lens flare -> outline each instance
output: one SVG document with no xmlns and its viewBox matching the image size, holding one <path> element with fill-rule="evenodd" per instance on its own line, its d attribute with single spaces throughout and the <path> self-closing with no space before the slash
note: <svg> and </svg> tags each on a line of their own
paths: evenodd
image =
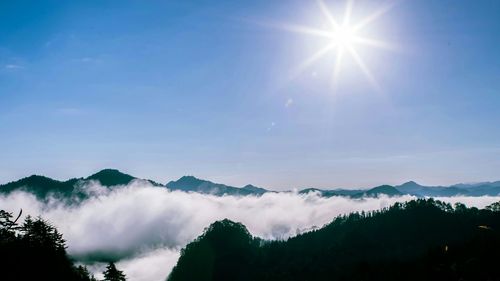
<svg viewBox="0 0 500 281">
<path fill-rule="evenodd" d="M 351 23 L 351 17 L 354 5 L 354 0 L 347 0 L 345 11 L 340 22 L 335 18 L 328 7 L 323 0 L 318 0 L 317 3 L 323 15 L 329 22 L 329 29 L 317 29 L 305 26 L 291 25 L 286 25 L 280 26 L 290 31 L 328 39 L 328 43 L 297 67 L 296 73 L 301 72 L 309 66 L 322 58 L 332 52 L 336 53 L 333 69 L 333 86 L 337 85 L 341 69 L 341 65 L 346 55 L 350 56 L 365 76 L 368 82 L 372 85 L 375 90 L 380 91 L 380 86 L 369 68 L 361 56 L 358 50 L 358 46 L 362 46 L 385 49 L 395 50 L 396 46 L 387 42 L 359 35 L 360 31 L 374 21 L 387 12 L 394 6 L 394 2 L 384 6 L 374 12 L 356 23 Z"/>
</svg>

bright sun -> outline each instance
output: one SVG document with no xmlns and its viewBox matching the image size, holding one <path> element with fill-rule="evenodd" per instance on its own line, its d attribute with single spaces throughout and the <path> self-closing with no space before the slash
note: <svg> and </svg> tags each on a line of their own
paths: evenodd
<svg viewBox="0 0 500 281">
<path fill-rule="evenodd" d="M 352 47 L 356 35 L 354 30 L 353 30 L 348 26 L 341 26 L 331 33 L 331 43 L 336 45 L 339 47 L 344 48 L 348 48 Z"/>
<path fill-rule="evenodd" d="M 287 25 L 283 27 L 294 32 L 306 33 L 305 34 L 327 38 L 327 44 L 299 66 L 298 69 L 302 70 L 332 51 L 336 53 L 335 62 L 333 69 L 333 82 L 334 86 L 337 84 L 342 63 L 345 54 L 348 54 L 355 62 L 375 89 L 380 90 L 379 85 L 366 64 L 359 54 L 357 48 L 362 45 L 373 47 L 389 49 L 394 49 L 394 46 L 385 42 L 364 36 L 360 36 L 358 33 L 370 23 L 378 18 L 389 10 L 392 6 L 392 4 L 387 5 L 377 10 L 372 14 L 353 24 L 350 20 L 354 3 L 354 0 L 347 0 L 346 8 L 343 17 L 340 21 L 334 17 L 323 0 L 318 0 L 318 5 L 325 17 L 327 18 L 330 25 L 327 30 L 294 25 Z"/>
</svg>

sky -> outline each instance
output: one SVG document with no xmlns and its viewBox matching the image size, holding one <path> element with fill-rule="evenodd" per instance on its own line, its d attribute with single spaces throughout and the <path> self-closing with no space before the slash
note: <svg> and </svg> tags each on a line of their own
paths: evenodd
<svg viewBox="0 0 500 281">
<path fill-rule="evenodd" d="M 357 0 L 352 7 L 351 22 L 358 22 L 388 5 L 390 9 L 364 27 L 362 34 L 388 43 L 392 48 L 355 45 L 355 49 L 372 75 L 370 79 L 352 56 L 344 55 L 337 79 L 332 83 L 337 53 L 332 51 L 304 67 L 304 62 L 325 45 L 325 39 L 286 28 L 298 25 L 318 29 L 328 28 L 329 21 L 316 1 L 291 0 L 283 1 L 24 1 L 0 1 L 0 182 L 6 182 L 33 174 L 41 174 L 58 179 L 86 176 L 103 168 L 116 168 L 139 177 L 163 182 L 189 175 L 238 186 L 250 183 L 275 190 L 307 187 L 330 188 L 350 188 L 402 183 L 411 179 L 424 184 L 440 184 L 500 180 L 500 52 L 500 2 L 495 0 L 403 0 L 399 1 Z M 325 4 L 336 18 L 344 14 L 346 1 L 325 0 Z"/>
</svg>

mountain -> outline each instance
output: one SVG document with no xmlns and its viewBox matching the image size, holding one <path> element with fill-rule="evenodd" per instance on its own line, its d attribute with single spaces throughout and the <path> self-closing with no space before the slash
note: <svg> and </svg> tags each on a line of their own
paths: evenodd
<svg viewBox="0 0 500 281">
<path fill-rule="evenodd" d="M 454 186 L 445 187 L 447 186 L 423 186 L 413 181 L 410 181 L 396 187 L 396 189 L 405 194 L 414 195 L 420 197 L 438 197 L 440 196 L 445 197 L 463 195 L 469 195 L 469 191 L 465 189 Z"/>
<path fill-rule="evenodd" d="M 39 198 L 44 198 L 50 193 L 57 193 L 63 195 L 69 195 L 73 192 L 75 184 L 80 180 L 78 179 L 72 179 L 65 181 L 60 181 L 52 179 L 47 177 L 37 175 L 34 175 L 15 181 L 2 185 L 0 185 L 0 193 L 10 193 L 17 190 L 21 190 L 33 193 L 33 194 Z"/>
<path fill-rule="evenodd" d="M 482 186 L 500 186 L 500 181 L 497 181 L 493 182 L 485 182 L 467 183 L 460 183 L 452 185 L 454 187 L 456 187 L 464 189 L 469 189 Z"/>
<path fill-rule="evenodd" d="M 414 195 L 418 195 L 423 196 L 421 195 L 420 195 L 426 187 L 420 185 L 414 181 L 409 181 L 403 184 L 395 187 L 401 192 L 407 194 Z"/>
<path fill-rule="evenodd" d="M 325 190 L 314 188 L 305 188 L 307 189 L 303 189 L 298 192 L 299 194 L 318 193 L 320 196 L 325 197 L 340 196 L 333 190 Z"/>
<path fill-rule="evenodd" d="M 351 196 L 356 198 L 365 197 L 377 197 L 382 195 L 389 196 L 400 196 L 404 194 L 394 187 L 389 185 L 381 185 L 383 186 L 378 186 L 371 189 L 354 194 L 354 195 Z"/>
<path fill-rule="evenodd" d="M 319 194 L 324 197 L 343 196 L 355 198 L 368 197 L 377 197 L 382 195 L 391 196 L 400 196 L 404 194 L 392 186 L 386 185 L 380 186 L 365 190 L 356 189 L 352 190 L 341 189 L 329 190 L 325 190 L 313 188 L 309 188 L 305 189 L 299 191 L 299 194 L 306 194 L 311 192 L 315 192 Z"/>
<path fill-rule="evenodd" d="M 136 178 L 130 175 L 126 174 L 123 173 L 118 170 L 114 169 L 104 169 L 86 178 L 85 180 L 94 180 L 98 181 L 101 185 L 109 187 L 111 186 L 122 185 L 126 185 L 130 183 L 132 181 L 136 179 Z"/>
<path fill-rule="evenodd" d="M 398 203 L 385 210 L 361 214 L 356 213 L 336 218 L 329 224 L 320 229 L 301 234 L 286 240 L 268 241 L 252 236 L 242 224 L 226 220 L 217 222 L 208 227 L 204 233 L 184 248 L 176 265 L 169 276 L 167 281 L 207 280 L 230 281 L 276 281 L 379 280 L 400 281 L 434 280 L 473 281 L 500 280 L 498 269 L 498 254 L 500 247 L 500 202 L 481 210 L 458 205 L 454 209 L 451 205 L 430 199 L 419 199 L 404 203 Z M 384 186 L 381 190 L 389 189 Z"/>
<path fill-rule="evenodd" d="M 58 197 L 69 197 L 73 196 L 81 199 L 89 196 L 84 187 L 94 181 L 107 188 L 114 188 L 132 183 L 134 181 L 142 181 L 158 187 L 166 187 L 172 190 L 176 190 L 221 196 L 227 195 L 238 196 L 254 195 L 259 196 L 272 191 L 249 184 L 242 187 L 236 187 L 197 178 L 193 176 L 184 176 L 175 181 L 171 181 L 165 185 L 146 179 L 141 179 L 114 169 L 105 169 L 85 178 L 75 178 L 64 181 L 55 180 L 44 176 L 34 175 L 15 181 L 0 186 L 0 194 L 7 194 L 17 190 L 23 190 L 34 194 L 39 198 L 46 198 L 49 194 Z M 314 192 L 324 197 L 341 196 L 354 198 L 369 197 L 376 197 L 381 195 L 392 196 L 411 195 L 419 197 L 429 197 L 470 196 L 500 196 L 500 181 L 469 184 L 457 184 L 449 186 L 424 186 L 412 181 L 395 186 L 383 185 L 368 189 L 327 189 L 310 188 L 302 189 L 297 193 L 304 194 Z"/>
<path fill-rule="evenodd" d="M 500 195 L 500 181 L 495 181 L 497 182 L 485 182 L 473 184 L 461 184 L 453 185 L 452 187 L 460 188 L 460 189 L 468 191 L 468 194 L 472 196 L 485 196 L 483 195 L 495 196 Z"/>
<path fill-rule="evenodd" d="M 319 194 L 323 197 L 342 196 L 352 196 L 359 193 L 363 192 L 363 190 L 350 190 L 342 189 L 326 190 L 314 188 L 307 188 L 299 191 L 299 194 L 306 194 L 311 192 L 315 192 Z"/>
<path fill-rule="evenodd" d="M 241 188 L 224 185 L 225 184 L 214 183 L 210 181 L 199 179 L 195 177 L 191 176 L 184 176 L 176 181 L 171 181 L 164 186 L 172 190 L 178 190 L 188 192 L 195 192 L 204 194 L 208 194 L 220 196 L 227 195 L 237 195 L 241 196 L 250 195 L 261 195 L 269 191 L 268 190 L 250 185 Z"/>
<path fill-rule="evenodd" d="M 270 191 L 263 188 L 257 187 L 253 185 L 249 184 L 243 187 L 242 188 L 242 189 L 247 190 L 253 193 L 254 194 L 263 194 Z"/>
<path fill-rule="evenodd" d="M 17 190 L 20 190 L 32 193 L 39 199 L 44 199 L 51 195 L 58 197 L 74 197 L 82 199 L 88 196 L 84 189 L 85 185 L 94 181 L 96 181 L 106 188 L 113 188 L 122 185 L 126 185 L 135 180 L 142 180 L 121 172 L 115 169 L 104 169 L 86 178 L 75 178 L 65 181 L 59 181 L 44 176 L 34 175 L 2 185 L 0 185 L 0 193 L 7 194 Z M 149 180 L 145 180 L 153 185 L 158 186 L 159 184 Z"/>
</svg>

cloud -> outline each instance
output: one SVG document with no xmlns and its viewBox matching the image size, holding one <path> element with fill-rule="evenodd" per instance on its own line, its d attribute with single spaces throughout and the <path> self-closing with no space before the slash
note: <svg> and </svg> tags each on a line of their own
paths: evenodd
<svg viewBox="0 0 500 281">
<path fill-rule="evenodd" d="M 286 106 L 287 108 L 291 106 L 293 103 L 294 102 L 293 99 L 289 98 L 286 102 L 285 104 L 285 108 Z"/>
<path fill-rule="evenodd" d="M 158 249 L 139 256 L 132 259 L 127 259 L 118 263 L 117 266 L 122 269 L 126 273 L 129 280 L 164 280 L 176 263 L 180 255 L 180 251 L 166 248 L 162 249 Z"/>
<path fill-rule="evenodd" d="M 481 209 L 495 202 L 499 202 L 500 200 L 500 196 L 483 196 L 479 197 L 459 196 L 455 196 L 453 197 L 435 197 L 435 199 L 449 203 L 453 205 L 456 203 L 461 203 L 466 205 L 467 206 L 472 207 L 476 207 Z"/>
<path fill-rule="evenodd" d="M 106 192 L 99 192 L 92 198 L 74 206 L 68 206 L 54 199 L 42 203 L 33 196 L 23 192 L 16 192 L 6 196 L 0 196 L 0 208 L 13 212 L 23 208 L 25 214 L 40 215 L 51 222 L 63 233 L 68 245 L 68 252 L 77 259 L 84 262 L 94 259 L 104 258 L 119 259 L 118 266 L 134 281 L 163 280 L 174 265 L 179 255 L 180 249 L 203 232 L 203 229 L 215 221 L 226 218 L 244 223 L 252 234 L 267 239 L 279 239 L 289 237 L 315 227 L 320 227 L 329 222 L 338 215 L 363 210 L 375 210 L 389 206 L 398 201 L 412 200 L 412 196 L 353 199 L 341 197 L 322 198 L 315 194 L 300 195 L 296 193 L 271 193 L 258 197 L 251 196 L 243 197 L 226 196 L 222 197 L 168 190 L 164 188 L 154 187 L 143 182 L 135 182 L 128 186 L 108 191 L 93 182 L 88 188 Z M 483 207 L 500 199 L 499 197 L 486 197 L 472 198 L 441 198 L 448 201 L 460 200 L 471 206 Z M 98 273 L 103 264 L 96 264 L 91 268 Z"/>
<path fill-rule="evenodd" d="M 117 268 L 125 272 L 127 280 L 154 281 L 165 280 L 167 276 L 176 264 L 178 259 L 180 256 L 180 251 L 176 249 L 163 248 L 159 248 L 131 258 L 124 259 L 116 263 Z M 102 280 L 104 277 L 102 273 L 105 269 L 107 263 L 94 263 L 90 264 L 80 263 L 81 264 L 86 265 L 89 270 L 94 273 L 94 275 L 98 280 Z"/>
<path fill-rule="evenodd" d="M 7 69 L 10 70 L 14 70 L 23 69 L 24 67 L 20 65 L 16 64 L 8 64 L 4 66 L 6 70 Z"/>
</svg>

